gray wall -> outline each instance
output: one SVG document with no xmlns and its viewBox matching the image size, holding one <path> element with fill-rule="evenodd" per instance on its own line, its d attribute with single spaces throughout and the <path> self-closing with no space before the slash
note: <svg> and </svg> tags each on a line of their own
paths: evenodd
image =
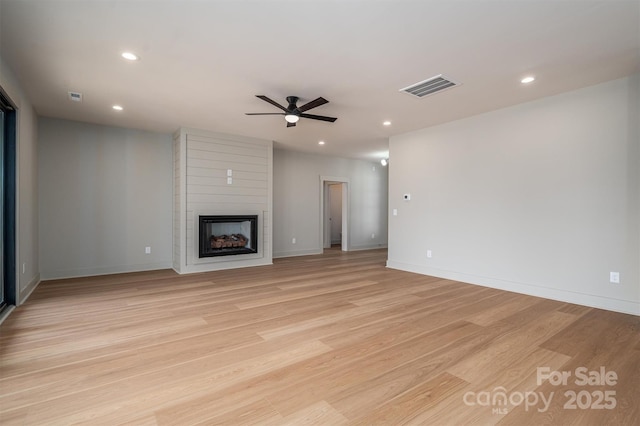
<svg viewBox="0 0 640 426">
<path fill-rule="evenodd" d="M 48 279 L 167 268 L 171 267 L 172 231 L 172 135 L 46 118 L 40 118 L 38 155 L 40 175 L 40 260 L 42 279 Z M 151 254 L 145 254 L 145 246 L 151 246 Z"/>
<path fill-rule="evenodd" d="M 387 247 L 387 169 L 376 163 L 366 161 L 309 154 L 286 150 L 274 149 L 274 180 L 273 199 L 274 257 L 279 257 L 321 253 L 323 249 L 320 234 L 320 176 L 341 177 L 349 180 L 349 216 L 350 224 L 348 240 L 350 250 Z M 295 236 L 296 244 L 291 243 Z M 375 238 L 371 239 L 371 234 L 375 234 Z"/>
<path fill-rule="evenodd" d="M 36 114 L 13 72 L 8 67 L 0 58 L 0 85 L 17 107 L 17 118 L 18 122 L 17 131 L 17 166 L 18 170 L 17 207 L 17 265 L 18 303 L 22 303 L 40 281 L 40 274 L 38 252 L 39 237 L 38 230 L 38 172 L 37 149 L 38 126 Z M 25 269 L 22 273 L 23 264 Z"/>
<path fill-rule="evenodd" d="M 390 216 L 389 267 L 630 313 L 640 314 L 640 107 L 640 74 L 630 77 L 394 137 L 390 141 L 390 211 L 398 209 L 398 216 Z M 609 284 L 609 271 L 620 272 L 621 284 Z M 411 201 L 402 201 L 405 193 L 411 193 Z M 433 257 L 427 258 L 426 251 L 431 249 Z"/>
</svg>

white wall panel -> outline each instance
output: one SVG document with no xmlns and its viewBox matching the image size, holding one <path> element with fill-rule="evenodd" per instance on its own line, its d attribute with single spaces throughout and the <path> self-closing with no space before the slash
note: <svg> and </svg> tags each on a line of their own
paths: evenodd
<svg viewBox="0 0 640 426">
<path fill-rule="evenodd" d="M 629 77 L 394 137 L 390 141 L 390 209 L 397 209 L 399 215 L 390 217 L 389 266 L 411 271 L 581 304 L 640 314 L 640 83 L 640 74 Z M 621 284 L 609 283 L 609 274 L 620 271 Z M 411 193 L 411 201 L 402 200 L 405 193 Z M 426 258 L 427 249 L 432 251 L 432 258 Z"/>
<path fill-rule="evenodd" d="M 181 223 L 180 233 L 184 234 L 180 250 L 184 252 L 185 256 L 179 267 L 174 267 L 178 272 L 183 273 L 261 265 L 272 263 L 271 231 L 272 179 L 272 142 L 269 141 L 215 133 L 191 129 L 181 129 L 179 144 L 183 147 L 186 158 L 184 170 L 176 171 L 177 179 L 183 179 L 185 183 L 185 202 L 180 211 Z M 259 216 L 259 254 L 207 258 L 199 259 L 197 248 L 197 216 L 202 215 L 221 215 L 224 214 L 240 215 L 247 214 L 255 214 Z M 231 183 L 227 183 L 228 169 L 232 170 Z"/>
</svg>

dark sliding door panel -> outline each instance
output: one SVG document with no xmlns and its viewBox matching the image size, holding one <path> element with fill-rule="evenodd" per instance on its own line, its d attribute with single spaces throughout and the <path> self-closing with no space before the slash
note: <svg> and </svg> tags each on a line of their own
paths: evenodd
<svg viewBox="0 0 640 426">
<path fill-rule="evenodd" d="M 0 89 L 0 199 L 2 203 L 0 210 L 0 235 L 1 239 L 0 250 L 0 312 L 8 306 L 16 304 L 16 272 L 15 268 L 16 256 L 15 250 L 16 232 L 16 122 L 16 112 L 14 107 Z"/>
</svg>

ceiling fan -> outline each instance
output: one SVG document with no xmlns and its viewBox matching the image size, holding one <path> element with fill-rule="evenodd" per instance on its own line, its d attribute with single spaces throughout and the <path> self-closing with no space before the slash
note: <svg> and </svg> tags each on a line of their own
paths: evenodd
<svg viewBox="0 0 640 426">
<path fill-rule="evenodd" d="M 255 96 L 275 106 L 285 112 L 277 113 L 246 113 L 246 115 L 284 115 L 287 122 L 287 127 L 294 127 L 299 119 L 300 118 L 306 118 L 331 122 L 335 122 L 338 118 L 309 114 L 304 113 L 311 109 L 325 104 L 329 102 L 325 98 L 320 97 L 299 107 L 296 105 L 299 98 L 295 96 L 288 96 L 286 99 L 288 103 L 288 107 L 284 107 L 266 96 L 262 95 L 257 95 Z"/>
</svg>

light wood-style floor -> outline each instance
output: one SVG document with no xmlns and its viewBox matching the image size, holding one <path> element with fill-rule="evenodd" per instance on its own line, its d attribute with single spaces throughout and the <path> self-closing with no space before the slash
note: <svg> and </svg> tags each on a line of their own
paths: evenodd
<svg viewBox="0 0 640 426">
<path fill-rule="evenodd" d="M 511 424 L 639 425 L 640 416 L 640 318 L 466 284 L 386 269 L 386 250 L 345 253 L 330 249 L 325 255 L 276 260 L 273 266 L 181 276 L 169 270 L 46 282 L 0 326 L 0 423 L 4 425 L 157 425 L 290 425 Z M 576 385 L 581 366 L 591 371 L 615 372 L 616 384 Z M 537 368 L 570 372 L 567 384 L 537 383 Z M 576 393 L 573 410 L 570 390 Z"/>
</svg>

